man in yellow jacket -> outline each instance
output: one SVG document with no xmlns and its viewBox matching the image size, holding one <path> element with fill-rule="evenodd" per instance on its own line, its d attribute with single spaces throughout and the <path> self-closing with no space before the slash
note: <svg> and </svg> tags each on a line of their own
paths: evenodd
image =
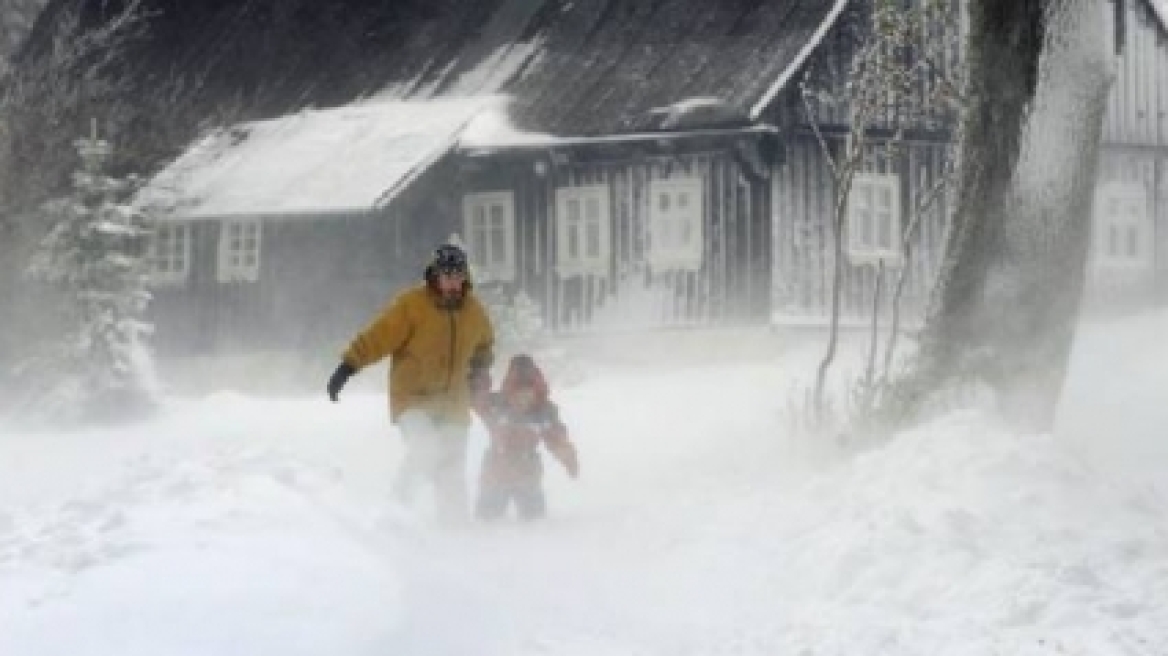
<svg viewBox="0 0 1168 656">
<path fill-rule="evenodd" d="M 471 289 L 466 256 L 462 249 L 450 244 L 439 247 L 425 272 L 425 282 L 400 294 L 375 320 L 352 340 L 326 389 L 334 402 L 350 375 L 386 357 L 391 357 L 389 380 L 390 415 L 404 435 L 406 452 L 394 487 L 400 496 L 408 499 L 420 481 L 427 480 L 434 484 L 439 518 L 459 522 L 467 513 L 465 470 L 471 387 L 489 386 L 489 369 L 493 359 L 493 328 L 487 313 Z"/>
</svg>

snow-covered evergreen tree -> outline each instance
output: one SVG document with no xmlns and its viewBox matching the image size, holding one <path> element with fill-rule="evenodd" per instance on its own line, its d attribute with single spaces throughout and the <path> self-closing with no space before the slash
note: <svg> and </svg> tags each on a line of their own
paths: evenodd
<svg viewBox="0 0 1168 656">
<path fill-rule="evenodd" d="M 511 352 L 534 351 L 543 345 L 544 329 L 541 311 L 537 303 L 521 290 L 513 293 L 499 286 L 487 284 L 481 288 L 479 294 L 486 306 L 494 327 L 496 340 L 503 351 Z"/>
<path fill-rule="evenodd" d="M 77 420 L 109 419 L 137 415 L 153 406 L 153 365 L 143 342 L 152 327 L 143 319 L 150 296 L 146 286 L 145 255 L 148 226 L 143 214 L 122 201 L 128 196 L 130 183 L 106 175 L 106 166 L 112 151 L 109 143 L 94 136 L 75 142 L 82 165 L 74 174 L 73 193 L 68 197 L 55 200 L 45 205 L 45 217 L 52 226 L 33 259 L 28 275 L 54 287 L 63 303 L 61 338 L 46 355 L 27 370 L 37 381 L 32 387 L 37 398 L 28 399 L 40 412 L 49 411 L 54 419 Z"/>
</svg>

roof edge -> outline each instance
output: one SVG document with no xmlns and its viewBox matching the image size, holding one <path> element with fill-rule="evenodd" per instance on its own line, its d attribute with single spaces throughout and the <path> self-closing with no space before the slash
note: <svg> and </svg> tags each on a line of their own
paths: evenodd
<svg viewBox="0 0 1168 656">
<path fill-rule="evenodd" d="M 752 108 L 749 114 L 750 120 L 757 121 L 762 112 L 773 102 L 775 98 L 786 86 L 790 80 L 802 67 L 812 53 L 819 45 L 826 34 L 834 25 L 848 4 L 849 0 L 836 0 L 835 4 L 800 52 L 763 96 Z"/>
<path fill-rule="evenodd" d="M 389 206 L 404 190 L 409 188 L 419 178 L 449 154 L 456 151 L 462 135 L 474 119 L 485 110 L 485 106 L 476 110 L 453 130 L 442 144 L 435 148 L 425 157 L 414 163 L 407 173 L 379 194 L 373 205 L 373 209 L 383 209 Z"/>
<path fill-rule="evenodd" d="M 202 223 L 247 220 L 257 220 L 273 222 L 315 220 L 313 219 L 362 218 L 378 214 L 380 208 L 355 206 L 351 207 L 320 209 L 301 209 L 282 211 L 265 210 L 252 212 L 246 211 L 238 211 L 227 213 L 193 214 L 182 214 L 178 212 L 160 215 L 159 223 Z"/>
<path fill-rule="evenodd" d="M 691 138 L 760 134 L 780 134 L 780 129 L 773 125 L 756 123 L 739 127 L 729 128 L 712 128 L 675 131 L 639 132 L 590 136 L 562 137 L 550 137 L 546 140 L 538 140 L 492 145 L 476 145 L 468 147 L 455 147 L 455 153 L 471 156 L 480 156 L 503 152 L 534 151 L 595 144 L 677 140 Z"/>
<path fill-rule="evenodd" d="M 1145 0 L 1147 4 L 1156 18 L 1161 32 L 1168 35 L 1168 7 L 1163 6 L 1159 0 Z"/>
</svg>

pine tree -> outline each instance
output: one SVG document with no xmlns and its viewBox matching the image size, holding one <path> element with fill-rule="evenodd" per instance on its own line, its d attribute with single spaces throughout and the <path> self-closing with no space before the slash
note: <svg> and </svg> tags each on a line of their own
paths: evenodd
<svg viewBox="0 0 1168 656">
<path fill-rule="evenodd" d="M 52 413 L 55 419 L 84 420 L 121 418 L 140 414 L 153 406 L 153 367 L 144 342 L 152 327 L 143 318 L 151 295 L 147 291 L 144 252 L 149 231 L 144 215 L 124 202 L 132 184 L 106 175 L 106 167 L 112 151 L 109 143 L 93 136 L 75 141 L 82 167 L 73 176 L 73 193 L 68 197 L 49 202 L 44 212 L 52 227 L 33 259 L 28 275 L 55 288 L 63 302 L 61 340 L 30 370 L 41 379 L 32 401 L 38 408 Z"/>
<path fill-rule="evenodd" d="M 496 340 L 502 350 L 519 352 L 536 350 L 543 345 L 544 337 L 542 314 L 538 304 L 522 290 L 512 293 L 498 286 L 484 285 L 479 291 L 480 297 L 486 306 L 494 327 Z"/>
</svg>

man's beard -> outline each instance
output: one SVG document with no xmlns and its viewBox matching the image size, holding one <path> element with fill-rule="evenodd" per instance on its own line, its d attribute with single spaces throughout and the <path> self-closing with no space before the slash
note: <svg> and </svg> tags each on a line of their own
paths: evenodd
<svg viewBox="0 0 1168 656">
<path fill-rule="evenodd" d="M 463 293 L 461 290 L 447 291 L 441 291 L 440 289 L 439 294 L 440 305 L 444 308 L 449 309 L 457 308 L 461 304 L 463 297 Z"/>
</svg>

